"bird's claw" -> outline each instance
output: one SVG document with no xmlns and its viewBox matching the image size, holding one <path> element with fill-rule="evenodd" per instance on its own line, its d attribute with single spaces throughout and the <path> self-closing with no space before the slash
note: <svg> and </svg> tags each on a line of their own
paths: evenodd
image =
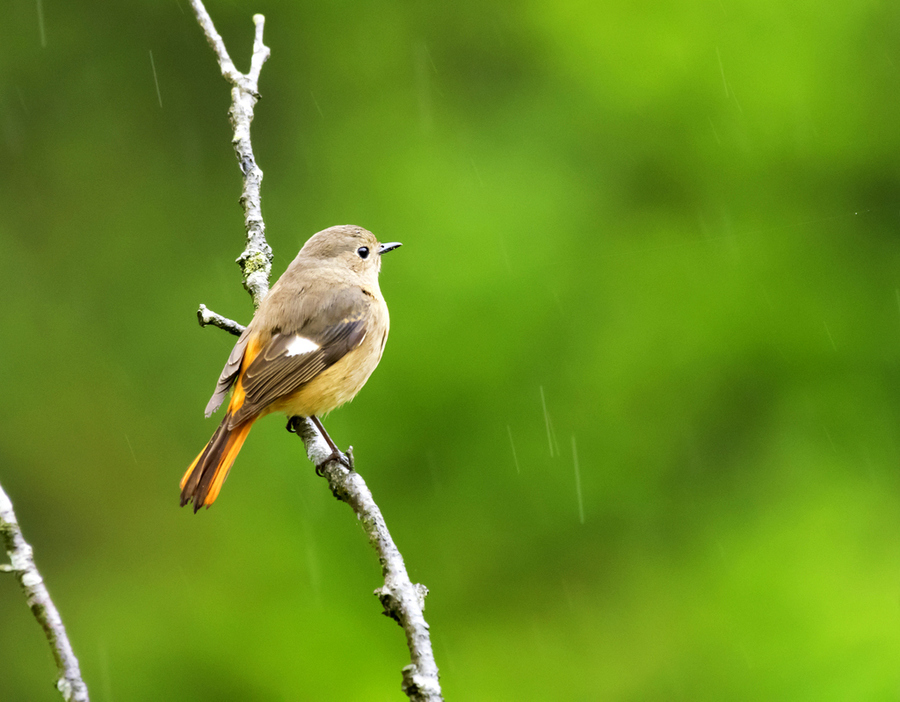
<svg viewBox="0 0 900 702">
<path fill-rule="evenodd" d="M 317 465 L 315 471 L 317 476 L 324 477 L 324 468 L 330 461 L 336 461 L 342 464 L 350 471 L 354 471 L 354 459 L 352 446 L 350 446 L 345 454 L 337 450 L 333 451 L 330 455 Z"/>
<path fill-rule="evenodd" d="M 316 466 L 315 471 L 317 476 L 324 477 L 324 468 L 326 464 L 332 461 L 336 461 L 342 464 L 350 471 L 354 471 L 354 463 L 353 450 L 352 446 L 348 447 L 346 454 L 337 449 L 328 436 L 327 442 L 332 446 L 333 450 L 331 454 L 318 464 Z M 305 418 L 298 416 L 292 416 L 288 418 L 286 428 L 289 433 L 299 434 L 300 424 Z"/>
</svg>

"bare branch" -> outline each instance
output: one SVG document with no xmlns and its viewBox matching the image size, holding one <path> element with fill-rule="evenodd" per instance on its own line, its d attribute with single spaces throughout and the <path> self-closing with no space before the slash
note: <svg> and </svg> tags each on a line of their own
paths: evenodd
<svg viewBox="0 0 900 702">
<path fill-rule="evenodd" d="M 380 560 L 385 584 L 373 592 L 381 602 L 386 614 L 396 621 L 404 630 L 411 655 L 411 663 L 403 669 L 403 690 L 413 702 L 437 702 L 442 700 L 438 670 L 431 645 L 428 625 L 423 615 L 424 599 L 428 592 L 426 586 L 411 583 L 402 556 L 392 539 L 381 512 L 361 475 L 354 470 L 349 470 L 337 460 L 330 460 L 321 468 L 335 497 L 349 505 L 356 514 Z M 309 419 L 294 424 L 298 434 L 304 442 L 309 459 L 318 466 L 331 456 L 332 451 Z"/>
<path fill-rule="evenodd" d="M 239 337 L 243 332 L 245 327 L 239 323 L 230 319 L 224 317 L 208 309 L 204 304 L 200 304 L 197 314 L 199 323 L 202 328 L 208 325 L 215 326 L 228 332 Z"/>
<path fill-rule="evenodd" d="M 32 547 L 25 541 L 9 498 L 0 486 L 0 532 L 11 563 L 1 569 L 15 574 L 24 592 L 28 606 L 43 629 L 50 645 L 58 670 L 57 688 L 67 702 L 89 702 L 88 691 L 82 679 L 78 661 L 70 644 L 59 613 L 52 601 L 34 562 Z"/>
<path fill-rule="evenodd" d="M 412 662 L 403 669 L 403 690 L 413 702 L 442 702 L 441 690 L 427 624 L 423 615 L 426 587 L 411 582 L 401 555 L 390 535 L 382 515 L 362 477 L 333 459 L 322 467 L 334 496 L 350 505 L 363 525 L 371 544 L 379 555 L 385 583 L 375 591 L 386 613 L 404 628 Z M 218 58 L 223 75 L 232 85 L 232 104 L 229 115 L 234 131 L 233 145 L 244 177 L 241 203 L 244 209 L 248 244 L 238 260 L 244 271 L 244 286 L 250 292 L 257 308 L 268 292 L 272 253 L 265 239 L 265 230 L 260 207 L 260 186 L 262 174 L 255 161 L 250 142 L 250 127 L 255 103 L 258 98 L 257 84 L 262 66 L 270 54 L 262 39 L 264 20 L 262 14 L 253 16 L 256 29 L 250 73 L 246 75 L 237 72 L 201 0 L 191 0 L 199 22 Z M 303 440 L 310 460 L 319 467 L 331 454 L 331 450 L 309 420 L 305 419 L 294 425 Z M 201 305 L 198 315 L 201 325 L 212 324 L 238 335 L 243 329 L 241 325 L 220 316 Z"/>
<path fill-rule="evenodd" d="M 232 142 L 243 176 L 243 189 L 240 199 L 243 208 L 247 242 L 244 250 L 237 260 L 243 271 L 243 283 L 257 307 L 268 291 L 272 260 L 272 251 L 265 238 L 265 229 L 260 207 L 260 191 L 263 174 L 256 163 L 250 140 L 250 128 L 253 118 L 255 105 L 260 96 L 258 90 L 258 79 L 263 64 L 270 55 L 270 49 L 263 44 L 264 17 L 260 14 L 254 15 L 255 35 L 250 74 L 244 75 L 237 71 L 201 0 L 190 0 L 197 19 L 217 57 L 222 74 L 232 86 L 232 104 L 229 110 L 229 117 L 233 130 Z"/>
<path fill-rule="evenodd" d="M 263 15 L 259 14 L 254 14 L 253 19 L 255 26 L 255 34 L 251 66 L 248 77 L 252 82 L 253 87 L 257 85 L 263 63 L 269 58 L 270 53 L 270 49 L 263 44 L 263 31 L 265 19 Z"/>
<path fill-rule="evenodd" d="M 191 4 L 203 31 L 209 43 L 216 55 L 223 77 L 234 86 L 240 86 L 246 78 L 236 68 L 229 55 L 221 37 L 215 28 L 213 23 L 202 2 L 196 0 L 192 0 Z"/>
</svg>

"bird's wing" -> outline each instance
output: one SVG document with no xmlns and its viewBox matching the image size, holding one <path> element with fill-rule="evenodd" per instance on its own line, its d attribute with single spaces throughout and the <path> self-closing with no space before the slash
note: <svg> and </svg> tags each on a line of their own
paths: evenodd
<svg viewBox="0 0 900 702">
<path fill-rule="evenodd" d="M 241 377 L 241 384 L 245 397 L 240 407 L 235 409 L 231 422 L 235 425 L 254 415 L 273 402 L 294 392 L 362 343 L 366 333 L 366 325 L 371 298 L 358 287 L 329 291 L 325 299 L 319 301 L 316 314 L 298 322 L 296 328 L 278 330 L 250 361 Z"/>
<path fill-rule="evenodd" d="M 236 380 L 249 339 L 250 330 L 248 327 L 240 336 L 233 349 L 217 382 L 216 388 L 206 408 L 205 413 L 207 417 L 211 416 L 220 406 L 224 400 L 229 390 Z"/>
</svg>

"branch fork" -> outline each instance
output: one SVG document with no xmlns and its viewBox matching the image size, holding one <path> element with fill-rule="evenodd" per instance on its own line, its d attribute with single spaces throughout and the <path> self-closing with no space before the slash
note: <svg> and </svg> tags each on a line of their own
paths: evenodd
<svg viewBox="0 0 900 702">
<path fill-rule="evenodd" d="M 259 76 L 263 65 L 270 55 L 270 49 L 263 43 L 264 15 L 258 14 L 254 15 L 255 32 L 250 71 L 246 74 L 239 72 L 231 59 L 223 42 L 201 0 L 190 0 L 200 25 L 217 58 L 222 75 L 232 86 L 232 103 L 228 113 L 233 132 L 232 144 L 243 175 L 243 187 L 240 202 L 243 209 L 246 235 L 246 247 L 237 260 L 242 269 L 244 285 L 257 307 L 268 291 L 273 253 L 265 238 L 265 228 L 260 206 L 260 191 L 263 173 L 256 163 L 250 139 L 250 128 L 254 115 L 254 108 L 260 97 L 258 86 Z"/>
</svg>

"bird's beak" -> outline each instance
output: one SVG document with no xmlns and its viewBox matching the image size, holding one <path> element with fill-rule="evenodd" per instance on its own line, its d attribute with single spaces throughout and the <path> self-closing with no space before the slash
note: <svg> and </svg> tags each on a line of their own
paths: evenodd
<svg viewBox="0 0 900 702">
<path fill-rule="evenodd" d="M 398 242 L 394 242 L 392 243 L 380 244 L 378 251 L 379 255 L 386 253 L 400 247 L 402 244 Z"/>
</svg>

